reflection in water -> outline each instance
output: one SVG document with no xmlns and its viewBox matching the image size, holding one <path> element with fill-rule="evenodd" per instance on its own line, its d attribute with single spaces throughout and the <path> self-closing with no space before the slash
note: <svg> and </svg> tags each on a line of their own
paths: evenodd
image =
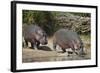
<svg viewBox="0 0 100 73">
<path fill-rule="evenodd" d="M 77 55 L 72 52 L 69 52 L 69 50 L 64 53 L 62 53 L 62 50 L 52 51 L 50 47 L 46 46 L 40 46 L 37 50 L 33 49 L 25 48 L 23 48 L 22 53 L 22 62 L 24 63 L 37 62 L 44 62 L 57 61 L 63 61 L 76 60 L 84 60 L 91 59 L 91 50 L 90 52 L 91 49 L 84 50 L 86 51 L 84 52 L 88 53 L 82 57 L 82 56 Z"/>
<path fill-rule="evenodd" d="M 86 60 L 91 58 L 85 57 L 81 57 L 77 56 L 73 55 L 75 56 L 70 56 L 66 57 L 68 56 L 64 57 L 63 56 L 57 57 L 39 57 L 31 58 L 23 59 L 23 61 L 24 63 L 29 62 L 41 62 L 54 61 L 64 61 L 68 60 L 66 61 L 71 60 Z"/>
</svg>

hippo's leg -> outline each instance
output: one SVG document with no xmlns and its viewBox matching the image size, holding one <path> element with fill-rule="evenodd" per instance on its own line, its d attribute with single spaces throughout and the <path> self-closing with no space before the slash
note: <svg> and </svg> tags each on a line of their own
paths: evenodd
<svg viewBox="0 0 100 73">
<path fill-rule="evenodd" d="M 64 48 L 62 48 L 63 52 L 61 53 L 65 53 L 66 51 L 66 49 Z"/>
<path fill-rule="evenodd" d="M 28 47 L 28 42 L 29 41 L 25 40 L 26 47 Z"/>
<path fill-rule="evenodd" d="M 83 48 L 80 48 L 80 54 L 83 54 Z"/>
<path fill-rule="evenodd" d="M 38 49 L 40 45 L 40 42 L 37 42 L 36 45 L 37 50 Z"/>
<path fill-rule="evenodd" d="M 34 43 L 31 42 L 31 47 L 30 48 L 34 49 Z"/>
<path fill-rule="evenodd" d="M 74 54 L 75 53 L 77 56 L 78 54 L 75 50 L 75 48 L 71 48 Z"/>
<path fill-rule="evenodd" d="M 80 48 L 79 55 L 80 56 L 84 57 L 86 54 L 87 53 L 85 53 L 83 48 Z"/>
</svg>

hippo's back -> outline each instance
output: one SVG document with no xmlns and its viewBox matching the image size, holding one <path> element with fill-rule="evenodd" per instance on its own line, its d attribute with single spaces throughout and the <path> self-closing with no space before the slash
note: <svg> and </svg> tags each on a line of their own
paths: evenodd
<svg viewBox="0 0 100 73">
<path fill-rule="evenodd" d="M 79 39 L 79 37 L 76 32 L 74 32 L 70 30 L 65 29 L 61 29 L 57 31 L 54 36 L 58 39 L 64 40 L 67 39 L 65 40 L 70 40 Z"/>
<path fill-rule="evenodd" d="M 57 31 L 54 35 L 54 40 L 57 44 L 63 48 L 74 48 L 72 47 L 76 48 L 74 47 L 79 46 L 81 45 L 81 40 L 77 33 L 70 30 L 65 29 L 61 29 Z"/>
<path fill-rule="evenodd" d="M 28 38 L 37 31 L 42 29 L 36 25 L 24 25 L 23 28 L 23 34 L 24 38 Z"/>
</svg>

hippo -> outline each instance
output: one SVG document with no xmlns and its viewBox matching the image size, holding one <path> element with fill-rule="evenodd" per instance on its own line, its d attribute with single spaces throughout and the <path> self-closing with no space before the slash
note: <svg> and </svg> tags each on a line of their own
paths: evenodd
<svg viewBox="0 0 100 73">
<path fill-rule="evenodd" d="M 23 38 L 25 42 L 27 48 L 28 46 L 28 42 L 32 43 L 31 44 L 31 48 L 37 47 L 38 48 L 40 44 L 45 45 L 48 43 L 47 40 L 47 35 L 45 31 L 43 29 L 36 25 L 31 25 L 33 24 L 29 25 L 23 25 Z M 23 43 L 23 45 L 24 45 L 24 44 Z"/>
<path fill-rule="evenodd" d="M 53 47 L 55 51 L 56 49 L 57 44 L 59 46 L 60 46 L 64 54 L 65 51 L 66 53 L 66 49 L 71 49 L 73 52 L 74 53 L 78 55 L 82 55 L 84 52 L 83 47 L 83 43 L 81 39 L 76 32 L 74 32 L 70 30 L 68 30 L 64 28 L 60 29 L 54 33 L 53 40 Z M 78 54 L 76 51 L 78 51 L 79 50 Z"/>
</svg>

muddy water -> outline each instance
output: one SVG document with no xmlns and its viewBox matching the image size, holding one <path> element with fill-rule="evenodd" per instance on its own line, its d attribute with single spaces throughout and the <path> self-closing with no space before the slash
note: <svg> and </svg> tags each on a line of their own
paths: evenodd
<svg viewBox="0 0 100 73">
<path fill-rule="evenodd" d="M 56 57 L 41 57 L 31 58 L 23 59 L 24 64 L 25 63 L 32 62 L 42 62 L 55 61 L 62 61 L 75 60 L 87 60 L 91 58 L 85 58 L 79 57 L 73 56 L 75 57 L 64 57 L 62 56 L 58 57 L 54 56 Z"/>
<path fill-rule="evenodd" d="M 69 54 L 68 56 L 68 52 L 64 53 L 61 53 L 61 51 L 57 52 L 58 51 L 47 51 L 39 50 L 35 50 L 27 48 L 25 49 L 23 49 L 23 53 L 21 54 L 23 54 L 23 58 L 22 59 L 23 63 L 36 62 L 41 62 L 54 61 L 61 61 L 74 60 L 85 60 L 90 59 L 90 55 L 91 56 L 89 52 L 88 51 L 88 55 L 87 53 L 84 57 L 79 56 L 75 54 Z"/>
</svg>

